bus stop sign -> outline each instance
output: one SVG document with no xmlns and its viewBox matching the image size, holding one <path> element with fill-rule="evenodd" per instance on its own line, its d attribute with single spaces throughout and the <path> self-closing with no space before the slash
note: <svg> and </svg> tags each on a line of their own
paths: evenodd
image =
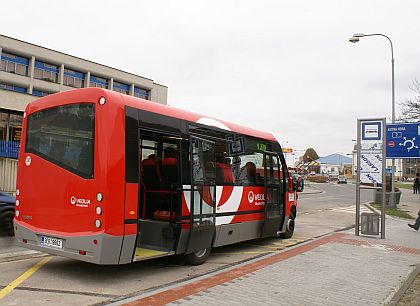
<svg viewBox="0 0 420 306">
<path fill-rule="evenodd" d="M 401 124 L 386 124 L 386 157 L 391 159 L 396 158 L 420 158 L 420 123 L 405 123 Z"/>
</svg>

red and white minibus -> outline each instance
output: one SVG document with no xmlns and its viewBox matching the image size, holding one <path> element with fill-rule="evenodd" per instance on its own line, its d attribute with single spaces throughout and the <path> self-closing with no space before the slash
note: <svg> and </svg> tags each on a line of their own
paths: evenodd
<svg viewBox="0 0 420 306">
<path fill-rule="evenodd" d="M 88 88 L 53 94 L 29 103 L 25 111 L 18 167 L 16 212 L 14 221 L 17 241 L 23 247 L 98 264 L 124 264 L 155 257 L 184 253 L 189 264 L 202 264 L 209 255 L 211 248 L 257 238 L 279 235 L 285 239 L 293 235 L 297 200 L 280 145 L 271 134 L 107 90 L 95 88 Z"/>
</svg>

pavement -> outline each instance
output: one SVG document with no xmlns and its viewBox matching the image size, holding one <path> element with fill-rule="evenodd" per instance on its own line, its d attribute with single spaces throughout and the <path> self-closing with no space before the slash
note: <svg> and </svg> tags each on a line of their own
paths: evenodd
<svg viewBox="0 0 420 306">
<path fill-rule="evenodd" d="M 151 290 L 140 295 L 121 300 L 114 300 L 113 305 L 210 305 L 396 305 L 413 282 L 420 274 L 420 234 L 407 226 L 408 220 L 386 217 L 385 239 L 381 239 L 377 236 L 355 236 L 354 229 L 340 231 L 316 238 L 296 246 L 220 271 L 168 287 Z M 401 206 L 408 211 L 416 212 L 420 207 L 420 198 L 416 195 L 403 191 Z M 410 305 L 420 305 L 419 287 L 415 287 L 413 295 L 408 297 Z"/>
</svg>

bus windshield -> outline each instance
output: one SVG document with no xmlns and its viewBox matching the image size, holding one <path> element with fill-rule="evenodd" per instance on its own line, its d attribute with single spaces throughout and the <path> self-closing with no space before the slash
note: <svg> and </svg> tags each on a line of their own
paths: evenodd
<svg viewBox="0 0 420 306">
<path fill-rule="evenodd" d="M 54 107 L 36 112 L 28 116 L 27 133 L 25 152 L 32 153 L 53 163 L 84 178 L 93 178 L 93 160 L 94 138 L 94 127 L 95 105 L 88 103 L 81 103 Z"/>
</svg>

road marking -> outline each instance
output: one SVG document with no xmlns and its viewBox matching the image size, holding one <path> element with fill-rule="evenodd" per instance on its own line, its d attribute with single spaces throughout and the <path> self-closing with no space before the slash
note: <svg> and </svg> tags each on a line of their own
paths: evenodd
<svg viewBox="0 0 420 306">
<path fill-rule="evenodd" d="M 326 210 L 334 211 L 338 211 L 342 212 L 351 213 L 355 214 L 356 212 L 356 205 L 351 205 L 353 206 L 341 207 L 329 208 Z M 370 212 L 372 211 L 367 208 L 362 206 L 360 208 L 360 212 Z"/>
<path fill-rule="evenodd" d="M 6 296 L 11 292 L 18 286 L 27 279 L 39 269 L 49 261 L 52 257 L 51 256 L 43 259 L 33 266 L 4 288 L 0 291 L 0 300 Z"/>
</svg>

